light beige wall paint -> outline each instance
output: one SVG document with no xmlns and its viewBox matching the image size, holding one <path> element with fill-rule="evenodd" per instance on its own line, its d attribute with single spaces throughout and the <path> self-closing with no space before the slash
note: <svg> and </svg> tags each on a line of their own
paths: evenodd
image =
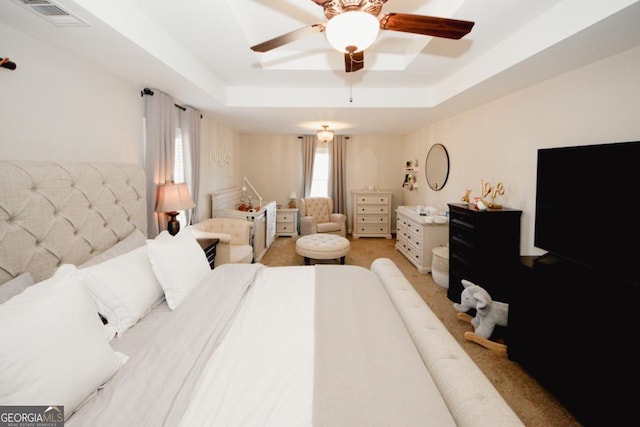
<svg viewBox="0 0 640 427">
<path fill-rule="evenodd" d="M 240 151 L 240 169 L 242 173 L 241 178 L 246 176 L 263 198 L 264 202 L 273 201 L 285 205 L 288 201 L 288 196 L 291 191 L 295 191 L 298 197 L 302 197 L 302 154 L 301 141 L 294 135 L 252 134 L 243 136 Z"/>
<path fill-rule="evenodd" d="M 437 142 L 443 143 L 449 151 L 451 162 L 451 173 L 445 188 L 438 193 L 428 189 L 423 174 L 420 181 L 420 191 L 404 193 L 404 205 L 431 204 L 441 208 L 446 207 L 446 202 L 458 202 L 467 187 L 472 189 L 472 197 L 480 195 L 480 179 L 504 183 L 507 193 L 499 200 L 506 206 L 522 210 L 521 255 L 534 255 L 544 253 L 533 246 L 537 148 L 640 140 L 640 78 L 640 47 L 626 52 L 547 81 L 436 123 L 407 135 L 405 149 L 406 156 L 414 155 L 424 159 L 430 146 Z M 596 203 L 608 203 L 605 195 L 594 195 Z M 594 170 L 594 179 L 602 179 Z"/>
<path fill-rule="evenodd" d="M 353 229 L 353 199 L 351 191 L 367 189 L 371 184 L 375 189 L 393 192 L 392 208 L 395 209 L 402 201 L 402 184 L 404 177 L 403 165 L 405 161 L 402 148 L 404 138 L 390 135 L 355 135 L 348 140 L 347 151 L 347 189 L 349 198 L 347 203 L 348 211 L 349 231 Z M 392 215 L 392 230 L 395 231 L 395 215 Z"/>
<path fill-rule="evenodd" d="M 197 202 L 199 209 L 196 221 L 211 217 L 211 194 L 218 191 L 239 186 L 242 178 L 240 156 L 239 156 L 241 137 L 239 133 L 210 117 L 205 116 L 201 122 L 200 190 Z"/>
<path fill-rule="evenodd" d="M 302 194 L 302 149 L 297 135 L 276 135 L 254 134 L 243 136 L 240 160 L 243 173 L 254 185 L 265 201 L 274 200 L 279 204 L 286 204 L 289 192 L 295 191 L 300 198 Z M 401 196 L 401 185 L 403 177 L 402 164 L 402 150 L 398 150 L 404 138 L 398 136 L 358 135 L 350 138 L 347 143 L 347 189 L 348 195 L 347 206 L 350 225 L 352 217 L 352 201 L 351 190 L 360 190 L 372 185 L 377 188 L 394 191 L 394 207 Z M 395 230 L 395 218 L 393 227 Z"/>
<path fill-rule="evenodd" d="M 0 127 L 2 134 L 0 141 L 0 159 L 103 161 L 116 161 L 141 163 L 143 158 L 142 129 L 143 105 L 139 87 L 131 82 L 104 71 L 98 67 L 22 34 L 0 23 L 0 39 L 2 43 L 2 57 L 7 56 L 17 63 L 17 70 L 0 69 Z"/>
</svg>

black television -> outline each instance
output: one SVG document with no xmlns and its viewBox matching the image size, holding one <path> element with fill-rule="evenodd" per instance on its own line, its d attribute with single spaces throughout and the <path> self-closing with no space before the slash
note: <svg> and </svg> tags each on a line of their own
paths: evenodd
<svg viewBox="0 0 640 427">
<path fill-rule="evenodd" d="M 537 171 L 534 246 L 560 258 L 584 265 L 636 284 L 640 283 L 640 216 L 634 207 L 640 186 L 640 141 L 539 149 L 537 156 Z"/>
</svg>

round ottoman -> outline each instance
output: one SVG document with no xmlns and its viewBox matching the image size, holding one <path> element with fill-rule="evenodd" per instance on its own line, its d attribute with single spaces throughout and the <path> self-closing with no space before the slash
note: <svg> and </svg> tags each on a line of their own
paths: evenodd
<svg viewBox="0 0 640 427">
<path fill-rule="evenodd" d="M 444 246 L 433 248 L 432 253 L 432 268 L 431 270 L 433 278 L 436 284 L 444 288 L 449 288 L 449 248 Z"/>
<path fill-rule="evenodd" d="M 349 240 L 341 236 L 328 233 L 318 233 L 304 236 L 297 239 L 296 244 L 296 253 L 304 257 L 305 266 L 309 264 L 310 259 L 326 260 L 327 259 L 339 259 L 340 264 L 345 264 L 345 255 L 350 251 L 350 244 Z"/>
</svg>

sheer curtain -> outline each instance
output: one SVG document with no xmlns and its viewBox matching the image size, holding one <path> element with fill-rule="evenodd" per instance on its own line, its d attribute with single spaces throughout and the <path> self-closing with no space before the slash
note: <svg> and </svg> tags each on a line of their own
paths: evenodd
<svg viewBox="0 0 640 427">
<path fill-rule="evenodd" d="M 186 220 L 187 224 L 192 224 L 197 217 L 198 211 L 199 182 L 200 170 L 200 124 L 201 112 L 186 106 L 186 110 L 180 112 L 180 126 L 182 135 L 184 163 L 184 178 L 192 198 L 196 205 L 194 208 L 185 211 Z"/>
<path fill-rule="evenodd" d="M 310 197 L 313 175 L 313 170 L 317 139 L 316 135 L 305 135 L 302 137 L 303 171 L 303 198 Z"/>
<path fill-rule="evenodd" d="M 175 151 L 175 138 L 177 119 L 177 114 L 174 99 L 166 94 L 155 90 L 145 94 L 144 100 L 145 108 L 145 169 L 147 180 L 147 205 L 148 227 L 148 237 L 153 238 L 157 236 L 167 220 L 165 214 L 160 215 L 155 212 L 157 197 L 157 189 L 160 184 L 170 183 L 173 179 Z"/>
<path fill-rule="evenodd" d="M 333 140 L 329 143 L 329 195 L 332 199 L 335 213 L 347 214 L 346 175 L 346 143 L 349 137 L 336 135 Z"/>
</svg>

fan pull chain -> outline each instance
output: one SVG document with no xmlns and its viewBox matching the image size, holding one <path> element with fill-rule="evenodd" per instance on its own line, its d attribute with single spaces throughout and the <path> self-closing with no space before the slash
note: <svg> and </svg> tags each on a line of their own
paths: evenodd
<svg viewBox="0 0 640 427">
<path fill-rule="evenodd" d="M 349 73 L 348 72 L 350 91 L 349 98 L 349 102 L 352 103 L 353 101 L 353 80 L 352 76 L 353 72 Z M 350 69 L 352 72 L 354 61 L 353 56 L 353 52 L 350 52 Z"/>
<path fill-rule="evenodd" d="M 353 101 L 353 86 L 352 77 L 350 73 L 349 76 L 349 84 L 350 88 L 349 101 L 351 104 Z"/>
</svg>

